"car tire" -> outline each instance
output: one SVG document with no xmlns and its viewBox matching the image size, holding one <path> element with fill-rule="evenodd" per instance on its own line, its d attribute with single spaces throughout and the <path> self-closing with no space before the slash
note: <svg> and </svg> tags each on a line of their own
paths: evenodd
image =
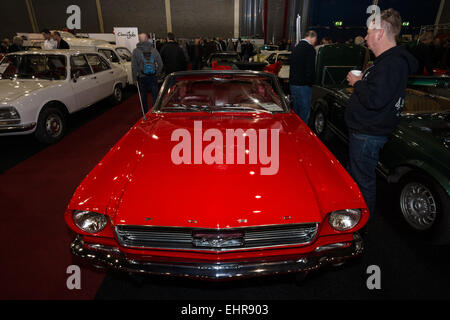
<svg viewBox="0 0 450 320">
<path fill-rule="evenodd" d="M 424 241 L 435 244 L 450 244 L 450 200 L 447 194 L 444 190 L 435 180 L 423 173 L 413 172 L 401 179 L 398 190 L 397 203 L 398 209 L 402 216 L 404 221 L 411 231 L 412 231 Z"/>
<path fill-rule="evenodd" d="M 313 110 L 312 115 L 310 118 L 310 126 L 315 134 L 322 140 L 325 141 L 331 139 L 331 133 L 329 127 L 328 129 L 327 120 L 327 114 L 324 107 L 319 103 Z"/>
<path fill-rule="evenodd" d="M 122 102 L 123 96 L 123 91 L 122 86 L 118 84 L 118 85 L 115 86 L 112 94 L 110 97 L 110 102 L 115 105 L 116 105 Z"/>
<path fill-rule="evenodd" d="M 34 134 L 36 139 L 40 142 L 46 144 L 52 144 L 57 142 L 63 138 L 66 132 L 67 128 L 67 113 L 60 108 L 55 106 L 50 105 L 43 108 L 40 113 L 38 119 L 36 129 Z"/>
</svg>

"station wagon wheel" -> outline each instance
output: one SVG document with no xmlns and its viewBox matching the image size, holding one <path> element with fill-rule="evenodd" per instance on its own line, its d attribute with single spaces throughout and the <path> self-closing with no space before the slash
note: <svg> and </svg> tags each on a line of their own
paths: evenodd
<svg viewBox="0 0 450 320">
<path fill-rule="evenodd" d="M 122 101 L 123 97 L 123 93 L 121 85 L 116 85 L 114 88 L 113 92 L 110 98 L 111 102 L 114 104 L 118 104 Z"/>
<path fill-rule="evenodd" d="M 410 230 L 415 231 L 418 236 L 423 238 L 424 241 L 439 244 L 450 244 L 450 198 L 442 186 L 429 176 L 423 173 L 415 172 L 411 172 L 404 177 L 400 182 L 398 196 L 398 207 L 405 221 Z"/>
<path fill-rule="evenodd" d="M 62 123 L 62 119 L 58 114 L 54 113 L 47 117 L 45 125 L 47 134 L 53 138 L 56 138 L 61 135 L 63 125 Z"/>
<path fill-rule="evenodd" d="M 66 114 L 61 108 L 54 106 L 50 105 L 43 108 L 40 113 L 39 116 L 36 129 L 35 134 L 36 139 L 41 142 L 46 144 L 50 144 L 54 143 L 58 141 L 65 135 L 67 118 Z"/>
</svg>

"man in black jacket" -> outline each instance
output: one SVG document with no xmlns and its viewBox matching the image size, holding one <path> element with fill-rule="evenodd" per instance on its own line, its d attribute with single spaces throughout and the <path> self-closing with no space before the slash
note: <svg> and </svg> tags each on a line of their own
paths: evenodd
<svg viewBox="0 0 450 320">
<path fill-rule="evenodd" d="M 312 88 L 315 78 L 315 58 L 316 52 L 314 48 L 317 41 L 317 33 L 310 29 L 306 34 L 304 39 L 303 39 L 296 45 L 291 54 L 290 73 L 289 78 L 291 94 L 293 101 L 293 109 L 305 123 L 308 123 L 310 112 L 310 104 L 312 96 Z"/>
<path fill-rule="evenodd" d="M 58 31 L 55 31 L 51 34 L 53 35 L 53 39 L 57 42 L 57 49 L 70 49 L 70 47 L 68 43 L 63 39 Z"/>
<path fill-rule="evenodd" d="M 396 38 L 400 32 L 402 22 L 399 13 L 391 8 L 380 13 L 380 25 L 376 26 L 375 19 L 370 25 L 365 39 L 369 48 L 376 57 L 374 64 L 365 71 L 363 75 L 357 76 L 350 71 L 346 77 L 350 85 L 354 87 L 354 91 L 348 102 L 345 115 L 345 120 L 349 130 L 349 158 L 348 171 L 359 187 L 369 209 L 370 213 L 374 213 L 376 197 L 376 167 L 379 157 L 379 153 L 390 135 L 398 125 L 405 98 L 405 91 L 409 74 L 414 73 L 419 65 L 417 61 L 404 47 L 396 45 Z"/>
<path fill-rule="evenodd" d="M 200 70 L 202 67 L 202 63 L 204 55 L 204 49 L 202 45 L 201 44 L 201 40 L 199 37 L 195 38 L 193 46 L 191 46 L 190 50 L 190 54 L 192 65 L 192 70 Z"/>
<path fill-rule="evenodd" d="M 175 40 L 175 36 L 173 33 L 169 32 L 167 36 L 167 43 L 162 47 L 161 52 L 161 56 L 164 66 L 164 70 L 167 75 L 173 72 L 182 71 L 187 70 L 187 63 L 185 55 L 183 50 Z"/>
</svg>

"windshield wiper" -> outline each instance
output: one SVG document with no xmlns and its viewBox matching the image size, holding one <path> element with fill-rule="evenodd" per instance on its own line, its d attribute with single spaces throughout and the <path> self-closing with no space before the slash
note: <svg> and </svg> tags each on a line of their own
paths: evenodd
<svg viewBox="0 0 450 320">
<path fill-rule="evenodd" d="M 171 106 L 167 106 L 161 109 L 160 111 L 163 112 L 166 110 L 175 110 L 184 111 L 188 110 L 189 111 L 202 112 L 206 111 L 208 112 L 210 107 L 208 106 L 189 105 L 179 104 L 175 104 Z"/>
<path fill-rule="evenodd" d="M 210 109 L 213 111 L 219 111 L 224 110 L 249 111 L 261 113 L 267 113 L 271 114 L 274 112 L 264 109 L 260 109 L 244 106 L 240 106 L 242 105 L 235 104 L 235 105 L 215 106 Z"/>
</svg>

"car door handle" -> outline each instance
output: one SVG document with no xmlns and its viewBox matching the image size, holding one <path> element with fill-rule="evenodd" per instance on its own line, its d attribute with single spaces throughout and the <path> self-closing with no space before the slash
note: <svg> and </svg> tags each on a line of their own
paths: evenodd
<svg viewBox="0 0 450 320">
<path fill-rule="evenodd" d="M 97 77 L 95 76 L 91 78 L 89 79 L 97 79 Z"/>
<path fill-rule="evenodd" d="M 115 72 L 113 71 L 108 72 L 111 74 L 112 74 Z"/>
</svg>

